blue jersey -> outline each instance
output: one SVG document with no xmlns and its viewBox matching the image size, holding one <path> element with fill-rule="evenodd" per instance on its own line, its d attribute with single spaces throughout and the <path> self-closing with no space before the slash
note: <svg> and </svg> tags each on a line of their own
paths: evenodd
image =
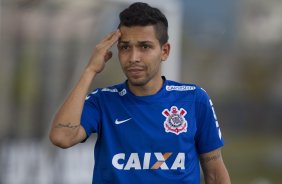
<svg viewBox="0 0 282 184">
<path fill-rule="evenodd" d="M 93 173 L 93 183 L 97 184 L 104 183 L 117 183 L 128 184 L 160 183 L 195 184 L 200 183 L 200 177 L 199 154 L 206 153 L 223 146 L 223 141 L 212 103 L 206 92 L 198 86 L 179 83 L 173 81 L 165 80 L 163 86 L 156 94 L 147 96 L 136 96 L 129 90 L 126 82 L 107 88 L 98 89 L 91 93 L 86 99 L 81 119 L 81 123 L 85 130 L 88 138 L 92 133 L 97 133 L 98 137 L 95 147 L 95 165 Z"/>
</svg>

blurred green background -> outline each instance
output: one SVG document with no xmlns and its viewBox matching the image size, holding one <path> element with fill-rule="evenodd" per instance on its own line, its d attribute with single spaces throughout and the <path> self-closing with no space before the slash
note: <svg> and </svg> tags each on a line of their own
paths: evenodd
<svg viewBox="0 0 282 184">
<path fill-rule="evenodd" d="M 169 30 L 171 34 L 170 41 L 178 45 L 171 48 L 177 53 L 168 62 L 178 62 L 180 67 L 164 71 L 164 75 L 170 76 L 174 71 L 177 80 L 188 83 L 195 83 L 203 87 L 209 94 L 213 100 L 226 145 L 223 149 L 223 156 L 233 184 L 280 184 L 282 179 L 282 55 L 282 0 L 213 0 L 178 0 L 172 1 L 146 0 L 154 5 L 158 5 L 171 20 Z M 118 13 L 134 1 L 126 0 L 80 0 L 2 0 L 0 8 L 1 30 L 0 45 L 1 49 L 0 78 L 0 184 L 90 183 L 92 176 L 94 135 L 91 141 L 66 150 L 61 150 L 52 146 L 48 139 L 48 132 L 51 120 L 58 107 L 78 79 L 96 44 L 107 33 L 115 29 L 118 24 Z M 95 78 L 93 88 L 106 86 L 121 82 L 125 79 L 115 55 L 101 75 Z M 176 11 L 171 7 L 178 7 Z M 114 54 L 117 48 L 113 48 Z"/>
</svg>

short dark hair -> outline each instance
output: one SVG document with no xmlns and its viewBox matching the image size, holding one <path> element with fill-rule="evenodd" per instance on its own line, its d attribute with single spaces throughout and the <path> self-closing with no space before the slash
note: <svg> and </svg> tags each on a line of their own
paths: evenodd
<svg viewBox="0 0 282 184">
<path fill-rule="evenodd" d="M 165 16 L 159 9 L 152 7 L 145 3 L 139 2 L 138 2 L 131 4 L 129 7 L 122 11 L 119 15 L 120 21 L 119 28 L 122 26 L 130 27 L 133 26 L 142 26 L 153 25 L 155 30 L 156 36 L 162 46 L 164 44 L 168 41 L 168 22 Z"/>
</svg>

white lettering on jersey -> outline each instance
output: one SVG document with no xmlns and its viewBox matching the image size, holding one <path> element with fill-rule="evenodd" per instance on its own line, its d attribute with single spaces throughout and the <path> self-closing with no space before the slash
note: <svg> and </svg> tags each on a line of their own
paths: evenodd
<svg viewBox="0 0 282 184">
<path fill-rule="evenodd" d="M 124 166 L 124 170 L 130 170 L 132 168 L 138 170 L 142 169 L 141 168 L 141 166 L 139 158 L 138 153 L 132 153 L 129 158 L 125 167 Z"/>
<path fill-rule="evenodd" d="M 145 153 L 144 157 L 143 168 L 144 169 L 149 169 L 151 154 L 152 153 Z"/>
<path fill-rule="evenodd" d="M 125 165 L 123 163 L 121 164 L 117 161 L 122 160 L 126 159 L 125 158 L 125 154 L 123 153 L 118 153 L 120 154 L 116 154 L 113 158 L 112 161 L 112 165 L 116 168 L 120 170 L 123 169 L 123 165 Z"/>
<path fill-rule="evenodd" d="M 178 153 L 174 160 L 173 164 L 169 167 L 166 163 L 166 160 L 174 154 L 170 152 L 168 152 L 163 154 L 159 152 L 155 152 L 157 153 L 145 153 L 144 156 L 143 165 L 141 165 L 140 159 L 138 153 L 131 153 L 127 161 L 125 158 L 125 153 L 119 153 L 113 156 L 112 160 L 112 164 L 116 169 L 121 170 L 131 170 L 129 169 L 142 170 L 153 169 L 153 170 L 157 169 L 166 170 L 175 170 L 179 169 L 184 170 L 185 168 L 185 153 Z M 153 165 L 151 162 L 151 156 L 154 155 L 157 160 Z M 152 165 L 151 167 L 149 166 Z"/>
<path fill-rule="evenodd" d="M 171 85 L 173 86 L 166 86 L 166 90 L 169 91 L 174 91 L 172 90 L 181 91 L 187 91 L 194 90 L 197 88 L 194 86 L 189 86 L 191 85 L 185 86 L 186 85 L 179 86 L 175 86 Z"/>
<path fill-rule="evenodd" d="M 218 134 L 220 139 L 222 138 L 221 130 L 220 129 L 216 114 L 214 109 L 213 104 L 211 100 L 209 100 L 213 113 L 214 118 L 215 120 L 216 126 L 218 130 Z"/>
<path fill-rule="evenodd" d="M 115 92 L 118 92 L 118 90 L 114 88 L 114 89 L 107 88 L 103 88 L 101 91 Z"/>
<path fill-rule="evenodd" d="M 177 170 L 175 169 L 179 168 L 183 170 L 185 169 L 185 164 L 184 166 L 185 162 L 185 154 L 183 153 L 178 153 L 178 154 L 171 168 L 173 170 Z"/>
<path fill-rule="evenodd" d="M 159 167 L 163 170 L 167 170 L 169 169 L 166 163 L 165 164 L 165 160 L 169 157 L 170 157 L 171 153 L 165 153 L 164 155 L 161 153 L 154 153 L 156 158 L 157 158 L 158 162 L 155 163 L 152 167 L 152 169 L 158 169 Z"/>
</svg>

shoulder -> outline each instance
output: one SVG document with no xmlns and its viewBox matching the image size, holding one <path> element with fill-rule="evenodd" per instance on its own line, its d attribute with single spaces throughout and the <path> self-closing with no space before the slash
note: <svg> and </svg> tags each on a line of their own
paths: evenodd
<svg viewBox="0 0 282 184">
<path fill-rule="evenodd" d="M 91 99 L 89 100 L 94 100 L 103 97 L 118 96 L 122 96 L 126 94 L 126 90 L 123 83 L 119 83 L 121 84 L 117 84 L 110 86 L 102 88 L 97 88 L 90 93 L 89 94 L 86 98 L 86 100 Z"/>
<path fill-rule="evenodd" d="M 193 94 L 197 103 L 198 102 L 206 103 L 210 98 L 206 90 L 204 89 L 200 86 L 196 84 L 187 83 L 183 83 L 169 80 L 167 80 L 166 91 L 180 93 L 187 92 L 183 94 Z"/>
</svg>

